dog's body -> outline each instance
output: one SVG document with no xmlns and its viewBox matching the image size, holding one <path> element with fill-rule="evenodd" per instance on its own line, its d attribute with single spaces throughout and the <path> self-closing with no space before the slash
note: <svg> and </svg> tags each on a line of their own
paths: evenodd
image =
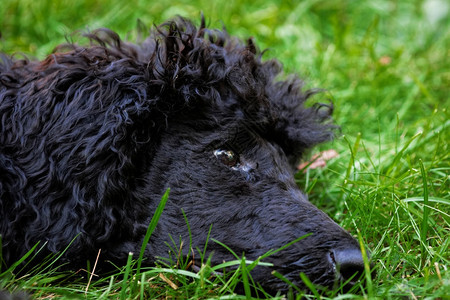
<svg viewBox="0 0 450 300">
<path fill-rule="evenodd" d="M 146 263 L 152 264 L 157 256 L 167 256 L 169 235 L 190 241 L 182 209 L 191 227 L 193 247 L 203 248 L 211 224 L 211 236 L 227 245 L 237 253 L 245 253 L 249 259 L 255 259 L 269 250 L 278 248 L 308 233 L 313 235 L 266 259 L 292 282 L 302 285 L 299 273 L 304 272 L 317 284 L 332 286 L 339 276 L 349 278 L 344 272 L 336 273 L 336 267 L 347 268 L 349 273 L 362 270 L 362 261 L 357 242 L 346 232 L 310 203 L 295 183 L 292 171 L 305 149 L 332 138 L 333 125 L 329 124 L 330 107 L 305 107 L 304 103 L 313 92 L 301 92 L 302 81 L 295 77 L 282 81 L 276 78 L 282 70 L 277 61 L 262 62 L 258 51 L 251 40 L 245 43 L 230 37 L 224 32 L 195 27 L 188 21 L 180 18 L 160 26 L 140 45 L 125 43 L 113 32 L 103 29 L 90 35 L 92 46 L 65 45 L 42 61 L 15 60 L 4 56 L 0 68 L 0 231 L 3 241 L 3 257 L 7 265 L 13 263 L 38 242 L 46 243 L 43 253 L 62 251 L 75 238 L 61 260 L 75 266 L 82 266 L 102 249 L 101 262 L 109 260 L 119 264 L 124 263 L 129 252 L 138 253 L 149 222 L 161 197 L 167 188 L 171 188 L 169 201 L 146 250 Z M 253 272 L 254 278 L 270 289 L 284 290 L 288 287 L 262 267 Z M 209 242 L 208 253 L 213 252 L 213 264 L 234 258 L 220 245 Z"/>
</svg>

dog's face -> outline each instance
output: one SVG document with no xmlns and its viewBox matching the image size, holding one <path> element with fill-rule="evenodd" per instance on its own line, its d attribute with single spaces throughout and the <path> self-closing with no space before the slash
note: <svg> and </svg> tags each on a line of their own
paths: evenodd
<svg viewBox="0 0 450 300">
<path fill-rule="evenodd" d="M 304 286 L 299 275 L 302 271 L 316 284 L 331 287 L 341 279 L 347 279 L 356 272 L 363 272 L 363 263 L 358 244 L 354 238 L 308 201 L 307 196 L 298 188 L 294 178 L 294 169 L 283 147 L 276 142 L 277 137 L 272 135 L 269 127 L 264 128 L 262 124 L 248 118 L 248 113 L 237 110 L 219 119 L 190 119 L 183 116 L 183 121 L 169 123 L 145 179 L 147 194 L 153 198 L 152 203 L 156 203 L 167 187 L 171 189 L 169 199 L 155 234 L 148 245 L 148 255 L 167 257 L 169 248 L 163 243 L 169 240 L 169 234 L 176 239 L 181 235 L 184 246 L 184 254 L 190 253 L 188 228 L 181 212 L 185 213 L 191 232 L 193 249 L 204 249 L 204 245 L 208 242 L 206 255 L 212 254 L 212 265 L 235 259 L 232 253 L 218 244 L 207 240 L 208 230 L 212 227 L 210 237 L 223 243 L 239 255 L 244 254 L 247 259 L 254 260 L 271 250 L 275 250 L 304 235 L 312 235 L 263 260 L 274 264 L 273 268 L 257 267 L 251 275 L 268 290 L 285 290 L 289 287 L 270 273 L 275 269 L 298 286 Z M 340 274 L 339 268 L 347 270 Z M 193 257 L 200 257 L 198 253 Z M 151 206 L 146 209 L 155 209 Z"/>
</svg>

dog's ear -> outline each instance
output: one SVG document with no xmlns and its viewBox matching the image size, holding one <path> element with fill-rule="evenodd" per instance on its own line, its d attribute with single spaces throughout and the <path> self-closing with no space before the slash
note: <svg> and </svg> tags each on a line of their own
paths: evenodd
<svg viewBox="0 0 450 300">
<path fill-rule="evenodd" d="M 295 163 L 300 159 L 305 151 L 320 143 L 332 140 L 339 127 L 333 124 L 332 116 L 333 106 L 331 102 L 327 104 L 321 103 L 309 104 L 308 101 L 314 95 L 322 91 L 317 89 L 302 90 L 304 84 L 297 76 L 292 76 L 285 80 L 276 82 L 272 85 L 268 86 L 267 90 L 276 121 L 273 127 L 273 133 L 274 139 L 284 150 L 291 161 Z"/>
<path fill-rule="evenodd" d="M 138 168 L 144 168 L 152 153 L 158 140 L 158 134 L 166 124 L 166 116 L 157 109 L 161 85 L 152 82 L 152 75 L 146 65 L 141 63 L 134 57 L 131 48 L 121 47 L 119 39 L 115 46 L 94 45 L 88 48 L 71 45 L 71 51 L 51 54 L 44 61 L 27 66 L 29 75 L 35 79 L 23 84 L 17 96 L 17 105 L 28 105 L 21 110 L 33 108 L 31 112 L 24 116 L 15 115 L 19 120 L 11 120 L 17 126 L 23 126 L 15 132 L 24 132 L 18 140 L 29 136 L 28 144 L 23 146 L 24 151 L 46 153 L 57 166 L 54 170 L 68 170 L 71 174 L 51 174 L 59 177 L 57 181 L 64 182 L 68 180 L 79 185 L 84 194 L 98 194 L 100 199 L 112 195 L 117 195 L 127 190 L 126 179 L 139 172 Z M 37 135 L 45 136 L 41 144 L 31 142 L 32 137 Z M 29 146 L 36 149 L 24 149 Z"/>
</svg>

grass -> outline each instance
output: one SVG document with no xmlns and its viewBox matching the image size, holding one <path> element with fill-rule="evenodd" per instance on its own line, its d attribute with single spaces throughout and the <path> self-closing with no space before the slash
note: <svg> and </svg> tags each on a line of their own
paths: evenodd
<svg viewBox="0 0 450 300">
<path fill-rule="evenodd" d="M 42 58 L 66 38 L 71 39 L 74 31 L 108 27 L 131 39 L 138 19 L 149 26 L 177 14 L 197 19 L 202 11 L 212 27 L 221 27 L 225 23 L 229 32 L 242 38 L 253 36 L 262 48 L 268 48 L 265 58 L 276 57 L 283 62 L 288 72 L 296 72 L 307 79 L 307 86 L 328 89 L 318 98 L 334 100 L 335 120 L 341 126 L 342 134 L 335 142 L 320 146 L 322 150 L 335 149 L 340 155 L 329 162 L 326 168 L 309 170 L 297 175 L 299 187 L 308 191 L 313 202 L 361 240 L 371 252 L 377 271 L 369 289 L 361 292 L 360 287 L 348 294 L 324 293 L 316 290 L 305 298 L 332 298 L 347 299 L 356 297 L 390 299 L 444 299 L 450 294 L 449 253 L 450 204 L 449 193 L 449 131 L 450 41 L 450 5 L 442 0 L 415 1 L 349 1 L 316 0 L 294 1 L 206 1 L 200 0 L 178 1 L 98 1 L 3 0 L 0 9 L 1 52 L 22 52 Z M 19 279 L 10 272 L 0 271 L 0 287 L 11 290 L 24 289 L 32 292 L 37 299 L 59 298 L 116 299 L 185 298 L 237 298 L 232 292 L 238 282 L 244 283 L 244 298 L 251 298 L 249 290 L 253 284 L 248 272 L 255 264 L 239 257 L 233 262 L 238 270 L 225 276 L 214 276 L 225 266 L 208 266 L 208 257 L 201 257 L 205 265 L 197 272 L 187 271 L 189 259 L 163 261 L 156 268 L 136 270 L 136 261 L 130 260 L 129 264 L 111 276 L 89 280 L 89 272 L 83 271 L 73 274 L 61 273 L 51 268 L 37 270 Z M 260 291 L 258 297 L 270 297 Z"/>
</svg>

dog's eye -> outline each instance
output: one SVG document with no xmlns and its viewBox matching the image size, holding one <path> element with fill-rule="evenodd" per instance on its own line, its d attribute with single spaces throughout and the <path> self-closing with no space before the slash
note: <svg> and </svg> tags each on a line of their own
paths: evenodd
<svg viewBox="0 0 450 300">
<path fill-rule="evenodd" d="M 215 157 L 221 161 L 224 165 L 231 167 L 238 167 L 239 163 L 239 155 L 230 150 L 225 150 L 217 149 L 219 150 L 215 150 L 214 153 Z"/>
</svg>

